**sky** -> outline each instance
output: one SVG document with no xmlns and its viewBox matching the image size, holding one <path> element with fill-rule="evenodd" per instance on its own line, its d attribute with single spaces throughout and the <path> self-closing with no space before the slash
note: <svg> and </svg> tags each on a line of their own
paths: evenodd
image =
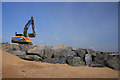
<svg viewBox="0 0 120 80">
<path fill-rule="evenodd" d="M 118 3 L 116 2 L 3 2 L 2 5 L 2 41 L 5 42 L 11 42 L 11 38 L 15 35 L 15 32 L 19 33 L 23 33 L 23 28 L 24 30 L 25 25 L 31 18 L 33 16 L 35 24 L 35 27 L 36 37 L 31 39 L 32 40 L 34 44 L 41 45 L 60 46 L 64 45 L 69 47 L 69 46 L 77 48 L 87 48 L 99 51 L 118 51 Z M 32 29 L 30 25 L 28 32 L 28 33 L 32 33 Z"/>
</svg>

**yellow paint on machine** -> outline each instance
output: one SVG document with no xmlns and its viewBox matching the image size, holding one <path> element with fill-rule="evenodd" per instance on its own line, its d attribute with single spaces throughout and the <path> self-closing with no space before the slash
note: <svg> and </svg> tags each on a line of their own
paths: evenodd
<svg viewBox="0 0 120 80">
<path fill-rule="evenodd" d="M 30 37 L 18 36 L 13 36 L 13 38 L 17 37 L 21 37 L 21 38 L 25 39 L 26 42 L 31 43 L 33 42 L 28 38 Z"/>
</svg>

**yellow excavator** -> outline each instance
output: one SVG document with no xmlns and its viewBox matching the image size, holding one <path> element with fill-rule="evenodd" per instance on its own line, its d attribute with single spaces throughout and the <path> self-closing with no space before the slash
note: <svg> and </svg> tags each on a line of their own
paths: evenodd
<svg viewBox="0 0 120 80">
<path fill-rule="evenodd" d="M 34 37 L 36 36 L 34 28 L 35 28 L 34 25 L 34 20 L 32 16 L 31 18 L 25 26 L 24 29 L 23 34 L 17 34 L 17 32 L 15 32 L 15 36 L 12 37 L 11 42 L 14 43 L 27 44 L 32 43 L 32 41 L 28 38 L 31 37 L 29 38 Z M 32 25 L 32 29 L 33 33 L 28 33 L 28 34 L 27 36 L 27 31 L 30 25 Z"/>
</svg>

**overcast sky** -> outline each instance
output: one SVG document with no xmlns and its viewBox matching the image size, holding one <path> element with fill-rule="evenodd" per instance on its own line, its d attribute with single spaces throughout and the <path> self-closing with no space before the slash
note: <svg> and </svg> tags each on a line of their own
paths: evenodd
<svg viewBox="0 0 120 80">
<path fill-rule="evenodd" d="M 15 32 L 22 33 L 25 25 L 31 17 L 32 16 L 34 17 L 36 34 L 36 38 L 30 39 L 32 40 L 34 44 L 40 44 L 56 46 L 62 46 L 60 45 L 70 46 L 78 48 L 78 47 L 85 48 L 90 48 L 94 50 L 105 51 L 117 51 L 118 49 L 118 3 L 116 2 L 68 2 L 39 2 L 35 3 L 31 2 L 15 3 L 17 2 L 11 3 L 13 2 L 7 3 L 9 2 L 3 2 L 2 7 L 2 36 L 3 42 L 11 42 L 12 35 L 13 37 L 15 33 Z M 28 32 L 32 32 L 31 27 L 30 27 L 28 31 Z"/>
</svg>

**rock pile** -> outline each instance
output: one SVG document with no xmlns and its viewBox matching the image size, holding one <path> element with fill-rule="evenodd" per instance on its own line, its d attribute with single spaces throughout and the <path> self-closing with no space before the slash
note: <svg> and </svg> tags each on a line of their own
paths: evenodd
<svg viewBox="0 0 120 80">
<path fill-rule="evenodd" d="M 120 70 L 120 53 L 116 52 L 108 52 L 94 51 L 90 49 L 85 49 L 81 48 L 75 49 L 71 47 L 67 47 L 65 48 L 59 47 L 47 46 L 43 45 L 39 46 L 27 44 L 20 44 L 6 43 L 2 43 L 2 46 L 8 46 L 4 49 L 3 50 L 8 52 L 21 58 L 27 60 L 34 61 L 38 61 L 50 63 L 56 64 L 55 63 L 63 64 L 67 64 L 71 66 L 85 66 L 87 65 L 91 67 L 109 67 L 116 70 Z"/>
</svg>

